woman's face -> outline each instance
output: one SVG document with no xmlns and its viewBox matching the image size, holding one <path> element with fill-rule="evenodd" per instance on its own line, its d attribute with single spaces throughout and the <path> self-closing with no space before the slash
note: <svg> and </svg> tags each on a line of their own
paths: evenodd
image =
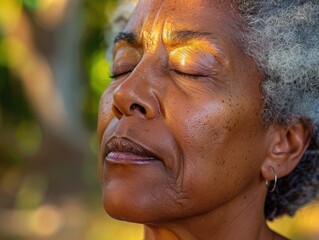
<svg viewBox="0 0 319 240">
<path fill-rule="evenodd" d="M 243 53 L 239 43 L 240 19 L 228 1 L 168 0 L 141 0 L 126 28 L 115 40 L 113 73 L 116 77 L 101 98 L 98 123 L 98 131 L 101 148 L 101 157 L 99 167 L 105 209 L 113 217 L 124 220 L 145 223 L 167 222 L 208 213 L 246 196 L 261 186 L 260 168 L 265 155 L 265 130 L 261 121 L 261 110 L 260 75 L 253 61 Z"/>
</svg>

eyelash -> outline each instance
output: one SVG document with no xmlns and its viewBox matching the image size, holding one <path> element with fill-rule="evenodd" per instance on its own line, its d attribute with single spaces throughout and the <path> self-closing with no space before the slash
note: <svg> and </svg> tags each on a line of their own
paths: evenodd
<svg viewBox="0 0 319 240">
<path fill-rule="evenodd" d="M 112 79 L 115 79 L 127 74 L 133 71 L 131 70 L 127 71 L 122 73 L 110 75 L 111 80 Z"/>
<path fill-rule="evenodd" d="M 179 71 L 175 69 L 172 70 L 172 71 L 177 74 L 181 76 L 187 77 L 188 78 L 197 79 L 201 78 L 208 77 L 207 75 L 194 74 L 190 74 Z"/>
<path fill-rule="evenodd" d="M 186 73 L 173 69 L 172 71 L 177 74 L 181 76 L 187 77 L 188 78 L 197 79 L 205 77 L 209 77 L 206 75 L 194 74 L 190 74 Z M 112 79 L 115 79 L 127 74 L 133 71 L 130 70 L 122 73 L 110 75 L 111 80 Z"/>
</svg>

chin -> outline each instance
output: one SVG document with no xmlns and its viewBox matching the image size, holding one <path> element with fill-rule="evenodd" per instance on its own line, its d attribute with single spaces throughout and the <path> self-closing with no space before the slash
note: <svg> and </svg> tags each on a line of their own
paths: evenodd
<svg viewBox="0 0 319 240">
<path fill-rule="evenodd" d="M 130 221 L 134 222 L 138 219 L 135 219 L 136 215 L 136 213 L 134 213 L 134 204 L 132 200 L 133 196 L 130 196 L 130 194 L 122 191 L 121 190 L 120 188 L 110 189 L 110 187 L 107 187 L 107 188 L 103 190 L 103 202 L 104 208 L 107 214 L 114 218 L 119 220 Z"/>
<path fill-rule="evenodd" d="M 146 180 L 136 176 L 146 176 L 141 174 L 128 175 L 123 176 L 114 176 L 107 178 L 102 186 L 103 202 L 104 208 L 108 215 L 116 219 L 126 221 L 138 223 L 144 223 L 150 221 L 152 218 L 151 214 L 154 213 L 154 209 L 156 209 L 156 199 L 152 198 L 152 189 L 154 189 L 154 186 L 149 186 L 149 184 L 145 184 Z"/>
<path fill-rule="evenodd" d="M 103 196 L 103 202 L 104 208 L 107 214 L 113 218 L 123 221 L 138 223 L 142 224 L 151 222 L 155 221 L 154 212 L 155 207 L 150 207 L 154 204 L 147 203 L 145 198 L 141 197 L 136 194 L 130 194 L 126 192 L 122 192 L 118 190 L 115 192 L 104 191 Z"/>
<path fill-rule="evenodd" d="M 162 169 L 161 165 L 157 164 L 150 164 L 148 165 L 139 166 L 131 165 L 126 166 L 116 165 L 109 165 L 102 173 L 102 186 L 103 202 L 104 208 L 107 214 L 116 219 L 126 221 L 145 224 L 146 223 L 152 223 L 164 221 L 171 218 L 173 214 L 172 211 L 177 209 L 176 202 L 176 195 L 172 196 L 172 191 L 169 191 L 167 186 L 172 183 Z"/>
<path fill-rule="evenodd" d="M 106 213 L 113 218 L 120 220 L 125 221 L 143 224 L 152 224 L 169 222 L 173 219 L 177 219 L 185 217 L 185 212 L 187 212 L 186 206 L 179 205 L 176 200 L 176 196 L 171 196 L 165 185 L 158 184 L 157 186 L 149 186 L 146 184 L 136 184 L 136 182 L 114 180 L 104 184 L 103 192 L 103 203 Z"/>
</svg>

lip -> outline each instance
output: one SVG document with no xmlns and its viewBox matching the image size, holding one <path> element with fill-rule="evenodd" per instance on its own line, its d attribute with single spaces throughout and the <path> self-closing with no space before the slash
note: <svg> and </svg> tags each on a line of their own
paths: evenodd
<svg viewBox="0 0 319 240">
<path fill-rule="evenodd" d="M 160 161 L 158 157 L 150 151 L 144 147 L 130 140 L 125 138 L 114 137 L 107 141 L 105 145 L 104 156 L 104 160 L 111 164 L 130 165 L 135 164 L 133 165 L 138 165 L 147 164 Z"/>
</svg>

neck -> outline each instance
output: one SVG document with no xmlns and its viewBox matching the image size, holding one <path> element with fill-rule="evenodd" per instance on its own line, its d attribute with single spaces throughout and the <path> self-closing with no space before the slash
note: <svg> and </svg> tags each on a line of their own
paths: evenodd
<svg viewBox="0 0 319 240">
<path fill-rule="evenodd" d="M 205 240 L 218 239 L 229 240 L 234 239 L 234 235 L 238 239 L 252 240 L 281 239 L 268 228 L 265 222 L 263 211 L 264 201 L 266 193 L 263 191 L 259 191 L 254 194 L 243 194 L 240 197 L 228 202 L 211 212 L 185 219 L 175 221 L 172 223 L 159 224 L 145 225 L 145 240 Z"/>
</svg>

